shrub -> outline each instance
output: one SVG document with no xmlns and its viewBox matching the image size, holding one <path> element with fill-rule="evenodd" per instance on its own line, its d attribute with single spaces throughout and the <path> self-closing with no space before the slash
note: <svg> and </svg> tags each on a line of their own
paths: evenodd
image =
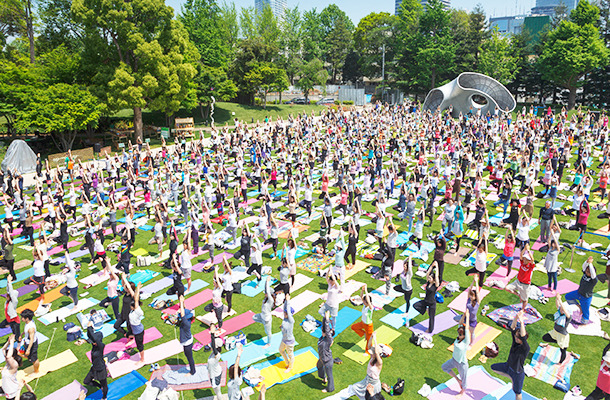
<svg viewBox="0 0 610 400">
<path fill-rule="evenodd" d="M 346 105 L 354 105 L 354 101 L 348 100 L 347 101 L 343 101 L 343 104 Z"/>
</svg>

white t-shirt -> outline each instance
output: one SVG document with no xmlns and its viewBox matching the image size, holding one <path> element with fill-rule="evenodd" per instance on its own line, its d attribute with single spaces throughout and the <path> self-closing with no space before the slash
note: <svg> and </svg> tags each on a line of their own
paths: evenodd
<svg viewBox="0 0 610 400">
<path fill-rule="evenodd" d="M 527 221 L 524 225 L 522 221 L 520 221 L 517 226 L 517 239 L 521 240 L 522 241 L 528 241 L 529 239 L 530 224 Z"/>
<path fill-rule="evenodd" d="M 477 250 L 475 254 L 475 269 L 480 272 L 485 272 L 487 268 L 487 253 L 483 251 L 484 252 L 481 252 Z"/>
</svg>

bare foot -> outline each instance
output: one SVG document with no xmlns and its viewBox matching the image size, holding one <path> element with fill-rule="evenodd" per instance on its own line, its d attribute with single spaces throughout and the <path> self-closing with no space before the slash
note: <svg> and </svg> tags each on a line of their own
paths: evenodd
<svg viewBox="0 0 610 400">
<path fill-rule="evenodd" d="M 263 348 L 266 349 L 270 347 L 270 343 L 269 343 L 265 345 L 264 344 Z"/>
<path fill-rule="evenodd" d="M 285 372 L 286 373 L 290 373 L 292 369 L 292 367 L 286 367 Z"/>
</svg>

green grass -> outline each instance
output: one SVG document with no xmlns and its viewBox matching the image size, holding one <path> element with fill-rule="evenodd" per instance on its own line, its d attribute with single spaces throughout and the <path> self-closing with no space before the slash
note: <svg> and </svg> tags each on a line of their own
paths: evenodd
<svg viewBox="0 0 610 400">
<path fill-rule="evenodd" d="M 410 331 L 403 327 L 399 331 L 403 334 L 391 344 L 395 352 L 390 358 L 385 359 L 381 380 L 391 385 L 400 377 L 406 380 L 405 394 L 400 398 L 413 399 L 419 398 L 417 391 L 425 382 L 432 387 L 449 379 L 439 366 L 452 356 L 446 349 L 455 339 L 455 329 L 450 329 L 434 337 L 434 348 L 429 350 L 419 348 L 409 343 Z M 49 350 L 50 341 L 41 344 L 39 353 L 42 360 L 48 351 L 50 356 L 69 348 L 78 356 L 79 362 L 39 379 L 36 391 L 40 398 L 76 379 L 82 382 L 89 368 L 85 353 L 91 349 L 89 343 L 79 347 L 67 341 L 61 322 L 47 326 L 37 323 L 40 331 L 50 337 L 54 334 L 52 345 Z M 594 388 L 602 349 L 606 341 L 597 337 L 572 336 L 569 350 L 579 353 L 582 359 L 576 363 L 571 377 L 573 385 L 579 384 L 586 395 Z M 364 378 L 366 374 L 366 368 L 343 356 L 343 352 L 361 339 L 348 328 L 336 338 L 333 348 L 334 357 L 341 357 L 345 363 L 334 366 L 335 386 L 339 390 Z M 320 399 L 327 396 L 319 391 L 324 387 L 315 373 L 310 374 L 284 385 L 275 386 L 269 390 L 267 399 Z M 528 327 L 532 355 L 541 339 L 542 335 L 553 328 L 554 301 L 544 305 L 533 301 L 533 305 L 540 311 L 544 319 Z M 150 347 L 174 338 L 176 333 L 175 328 L 162 322 L 160 311 L 156 311 L 146 305 L 144 325 L 148 328 L 154 325 L 163 333 L 164 338 L 146 345 Z M 318 317 L 318 307 L 321 301 L 316 302 L 297 314 L 294 332 L 300 348 L 310 346 L 317 348 L 316 339 L 303 331 L 298 324 L 308 314 Z M 563 394 L 550 385 L 532 378 L 526 378 L 524 390 L 540 398 L 555 399 L 563 398 Z M 491 293 L 483 300 L 482 304 L 489 304 L 491 309 L 519 302 L 517 297 L 501 290 L 491 288 Z M 263 295 L 252 298 L 241 295 L 233 295 L 234 308 L 240 313 L 250 310 L 259 312 Z M 471 278 L 465 276 L 463 266 L 446 264 L 445 271 L 445 281 L 457 280 L 463 289 L 470 284 Z M 500 356 L 495 360 L 489 360 L 485 367 L 489 372 L 491 362 L 502 362 L 506 360 L 510 346 L 510 334 L 504 331 L 496 340 L 500 347 Z M 152 233 L 139 230 L 134 249 L 142 247 L 154 255 L 156 251 L 156 245 L 147 245 Z M 403 304 L 403 299 L 399 298 L 373 314 L 375 327 L 381 326 L 380 318 Z M 325 280 L 300 270 L 303 274 L 314 277 L 314 281 L 293 295 L 297 295 L 306 289 L 321 293 L 326 291 Z M 578 272 L 572 274 L 565 272 L 560 275 L 559 279 L 567 278 L 575 282 L 580 280 L 580 266 L 587 256 L 575 255 L 573 268 Z M 249 341 L 261 338 L 265 332 L 260 324 L 254 324 L 244 329 Z M 355 275 L 354 279 L 365 283 L 373 290 L 383 283 L 373 279 L 363 271 Z M 184 399 L 197 399 L 213 394 L 209 389 L 182 392 Z M 593 211 L 589 221 L 589 228 L 594 230 L 606 225 L 608 220 L 595 218 L 601 212 Z M 89 296 L 101 300 L 105 295 L 104 284 L 87 289 Z M 561 238 L 562 242 L 573 243 L 577 238 L 576 232 L 564 230 Z M 414 300 L 418 299 L 423 278 L 413 277 Z M 278 261 L 270 259 L 266 250 L 264 257 L 264 265 L 271 266 L 276 277 Z M 547 284 L 546 274 L 534 272 L 533 283 L 537 285 Z M 204 364 L 209 354 L 202 350 L 194 354 L 196 362 Z M 30 253 L 16 246 L 17 261 L 24 258 L 32 259 Z M 90 270 L 86 267 L 90 256 L 84 256 L 81 278 L 99 269 Z M 193 272 L 193 279 L 203 279 L 211 283 L 211 274 Z M 431 229 L 426 227 L 424 233 L 437 233 L 440 229 L 440 222 L 435 220 Z M 589 235 L 585 238 L 590 242 L 599 241 L 606 247 L 608 239 Z M 181 354 L 165 361 L 169 363 L 186 363 L 185 357 Z M 67 305 L 71 302 L 65 297 L 54 302 L 53 309 Z M 599 272 L 603 271 L 605 262 L 595 254 L 595 264 Z M 406 221 L 393 220 L 400 232 L 407 229 Z M 444 304 L 438 304 L 437 315 L 445 311 L 451 299 L 447 299 Z M 149 268 L 168 276 L 168 271 L 155 264 Z M 273 332 L 279 332 L 280 320 L 273 316 Z M 312 221 L 309 232 L 318 232 L 319 221 Z M 194 334 L 206 327 L 197 322 L 192 325 Z M 20 297 L 21 305 L 34 298 L 33 294 Z M 536 200 L 535 218 L 545 200 Z M 539 236 L 539 227 L 529 234 L 533 241 Z M 148 378 L 150 374 L 147 366 L 138 371 Z M 142 392 L 141 388 L 127 398 L 136 399 Z M 105 339 L 106 344 L 119 338 L 115 334 Z M 364 239 L 366 230 L 373 226 L 369 225 L 361 230 L 360 239 Z M 479 316 L 480 321 L 494 325 L 487 317 Z M 411 323 L 416 323 L 426 319 L 427 315 L 418 317 Z M 193 264 L 207 258 L 207 254 L 193 260 Z M 489 203 L 490 216 L 498 213 Z M 535 252 L 536 262 L 543 257 L 542 253 Z M 365 210 L 372 211 L 371 203 L 365 203 Z M 469 365 L 480 365 L 476 357 Z M 569 217 L 557 216 L 560 221 L 567 221 Z M 72 316 L 66 322 L 77 322 L 76 317 Z M 491 251 L 499 254 L 500 250 L 492 246 Z M 568 264 L 570 259 L 569 255 L 564 260 L 564 266 Z M 494 228 L 499 234 L 503 234 L 504 229 Z M 202 308 L 196 310 L 197 315 L 203 313 Z M 496 270 L 496 265 L 492 264 L 489 270 Z M 57 272 L 59 267 L 52 267 L 52 272 Z M 608 329 L 608 323 L 604 322 L 603 328 Z M 595 289 L 600 290 L 604 288 L 601 284 Z M 567 254 L 561 253 L 560 261 Z M 343 302 L 342 307 L 351 305 Z M 303 232 L 302 237 L 309 235 Z M 80 293 L 85 291 L 81 286 Z"/>
<path fill-rule="evenodd" d="M 219 127 L 226 124 L 233 125 L 234 119 L 237 118 L 241 121 L 249 124 L 259 122 L 264 123 L 265 118 L 270 118 L 275 121 L 278 117 L 285 119 L 291 115 L 294 116 L 301 113 L 306 113 L 311 114 L 312 110 L 318 115 L 321 110 L 325 109 L 325 106 L 311 105 L 269 104 L 264 108 L 261 106 L 252 106 L 235 103 L 225 102 L 219 102 L 215 104 L 214 117 L 215 125 Z M 154 112 L 143 110 L 143 116 L 144 124 L 149 124 L 157 126 L 167 126 L 167 122 L 165 116 L 162 112 Z M 177 112 L 175 116 L 180 118 L 189 117 L 193 117 L 196 125 L 199 126 L 203 125 L 210 126 L 210 118 L 203 120 L 199 108 L 192 110 L 181 110 Z M 113 115 L 112 119 L 129 119 L 133 118 L 133 110 L 129 109 L 125 109 Z"/>
</svg>

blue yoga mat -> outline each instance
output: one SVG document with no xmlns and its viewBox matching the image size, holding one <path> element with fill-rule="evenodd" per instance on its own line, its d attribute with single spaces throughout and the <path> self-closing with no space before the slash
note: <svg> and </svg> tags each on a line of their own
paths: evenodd
<svg viewBox="0 0 610 400">
<path fill-rule="evenodd" d="M 14 244 L 19 244 L 25 242 L 26 240 L 29 241 L 29 237 L 21 236 L 12 240 Z M 38 239 L 38 238 L 40 234 L 41 233 L 37 232 L 33 234 L 34 239 Z M 45 235 L 49 236 L 48 235 L 51 233 L 47 231 L 45 231 Z"/>
<path fill-rule="evenodd" d="M 138 228 L 138 229 L 146 231 L 151 231 L 155 228 L 153 226 L 147 225 L 143 225 Z"/>
<path fill-rule="evenodd" d="M 243 347 L 243 352 L 240 359 L 240 366 L 247 366 L 254 363 L 269 357 L 275 354 L 279 353 L 279 349 L 282 339 L 282 332 L 277 332 L 271 336 L 271 345 L 267 348 L 262 347 L 266 345 L 267 337 L 248 343 L 247 345 Z M 237 356 L 237 349 L 233 349 L 233 350 L 223 353 L 221 357 L 222 360 L 227 362 L 227 366 L 234 364 Z M 295 343 L 295 347 L 299 344 Z"/>
<path fill-rule="evenodd" d="M 267 279 L 263 277 L 263 281 L 261 281 L 257 289 L 257 279 L 255 278 L 242 285 L 241 290 L 241 294 L 245 295 L 249 297 L 254 297 L 263 292 L 265 288 L 265 284 L 264 279 Z M 272 277 L 271 280 L 270 285 L 273 285 L 278 281 Z"/>
<path fill-rule="evenodd" d="M 499 213 L 489 218 L 489 220 L 490 224 L 500 224 L 504 218 L 508 217 L 508 214 L 503 213 Z"/>
<path fill-rule="evenodd" d="M 409 240 L 412 234 L 411 232 L 401 232 L 398 236 L 396 242 L 396 244 L 399 246 L 408 243 Z"/>
<path fill-rule="evenodd" d="M 17 282 L 24 280 L 32 276 L 33 276 L 34 272 L 33 266 L 32 268 L 27 269 L 20 272 L 16 273 L 16 281 L 13 282 L 13 285 Z M 7 284 L 7 283 L 6 279 L 4 279 L 0 281 L 0 288 L 5 288 Z"/>
<path fill-rule="evenodd" d="M 295 254 L 295 258 L 299 258 L 308 254 L 312 251 L 311 250 L 300 248 L 302 247 L 297 247 L 297 250 Z M 278 250 L 276 253 L 276 257 L 281 258 L 282 258 L 282 251 L 284 250 Z"/>
<path fill-rule="evenodd" d="M 197 279 L 192 281 L 190 293 L 195 293 L 208 285 L 208 283 L 200 279 Z M 158 301 L 177 300 L 177 296 L 176 295 L 172 295 L 170 296 L 165 293 L 163 293 L 163 294 L 155 298 L 151 303 L 151 305 L 153 301 Z M 186 290 L 186 286 L 185 284 L 185 288 Z"/>
<path fill-rule="evenodd" d="M 247 196 L 250 197 L 258 196 L 261 193 L 257 190 L 252 190 L 248 192 L 247 191 Z"/>
<path fill-rule="evenodd" d="M 270 361 L 265 361 L 261 363 L 252 366 L 260 371 L 264 368 L 277 364 L 284 361 L 282 357 L 278 357 Z M 311 373 L 317 370 L 315 367 L 311 369 L 298 374 L 293 375 L 288 377 L 282 381 L 274 384 L 284 384 L 300 377 Z M 311 347 L 306 347 L 295 351 L 294 354 L 295 357 L 301 354 L 309 351 L 317 358 L 319 357 L 317 352 Z"/>
<path fill-rule="evenodd" d="M 407 304 L 403 304 L 402 306 L 390 313 L 380 319 L 382 322 L 391 326 L 396 329 L 398 329 L 405 325 L 405 320 L 404 316 L 406 305 Z M 418 300 L 412 299 L 410 302 L 410 306 L 409 311 L 407 317 L 410 320 L 421 314 L 413 308 L 413 304 Z"/>
<path fill-rule="evenodd" d="M 346 306 L 339 310 L 337 318 L 336 317 L 335 336 L 336 336 L 342 332 L 350 326 L 357 320 L 361 317 L 362 313 L 359 311 L 352 308 Z M 321 327 L 320 325 L 316 330 L 311 333 L 311 335 L 317 338 L 320 338 L 322 334 Z"/>
<path fill-rule="evenodd" d="M 148 281 L 159 274 L 160 273 L 149 270 L 140 270 L 142 271 L 138 271 L 135 273 L 130 275 L 129 281 L 134 283 L 137 285 L 138 283 L 142 283 L 142 284 Z M 122 284 L 118 284 L 118 290 L 122 290 Z M 107 287 L 104 288 L 107 289 Z"/>
<path fill-rule="evenodd" d="M 108 384 L 108 395 L 107 400 L 118 400 L 128 395 L 139 388 L 145 385 L 147 381 L 138 371 L 132 371 L 132 372 Z M 102 400 L 102 392 L 101 389 L 86 397 L 87 400 Z"/>
</svg>

